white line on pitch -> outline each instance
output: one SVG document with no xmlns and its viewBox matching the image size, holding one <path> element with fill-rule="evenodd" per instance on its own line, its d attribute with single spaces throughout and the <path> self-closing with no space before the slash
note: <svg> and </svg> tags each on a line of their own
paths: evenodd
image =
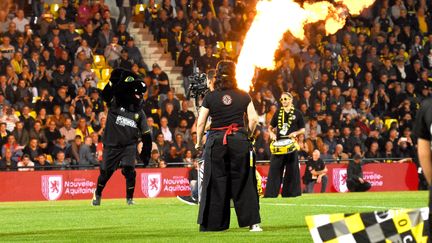
<svg viewBox="0 0 432 243">
<path fill-rule="evenodd" d="M 325 204 L 304 204 L 284 203 L 259 203 L 262 205 L 282 206 L 291 206 L 310 207 L 331 207 L 350 208 L 359 208 L 378 209 L 386 209 L 395 208 L 393 207 L 376 206 L 362 205 L 345 205 Z"/>
</svg>

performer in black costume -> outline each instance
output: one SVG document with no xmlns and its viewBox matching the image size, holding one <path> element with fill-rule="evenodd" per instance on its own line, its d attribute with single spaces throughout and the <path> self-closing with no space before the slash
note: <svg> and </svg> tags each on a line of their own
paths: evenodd
<svg viewBox="0 0 432 243">
<path fill-rule="evenodd" d="M 416 118 L 414 129 L 414 134 L 417 138 L 418 146 L 418 156 L 422 171 L 424 176 L 428 183 L 429 187 L 429 229 L 428 227 L 429 235 L 430 240 L 432 229 L 432 185 L 431 187 L 432 179 L 432 154 L 431 150 L 432 130 L 432 98 L 428 98 L 422 102 L 421 106 L 417 113 Z"/>
<path fill-rule="evenodd" d="M 255 167 L 251 143 L 248 138 L 254 131 L 258 121 L 258 116 L 248 94 L 238 89 L 235 77 L 235 64 L 230 61 L 220 61 L 217 66 L 215 85 L 215 90 L 205 96 L 198 118 L 197 129 L 197 148 L 201 148 L 203 135 L 208 116 L 212 116 L 212 121 L 205 146 L 205 155 L 204 172 L 198 221 L 200 225 L 200 231 L 221 231 L 229 228 L 230 220 L 230 199 L 233 200 L 238 219 L 239 227 L 249 226 L 251 231 L 263 231 L 260 227 L 259 200 L 256 184 Z M 246 124 L 244 120 L 245 113 L 248 120 Z"/>
<path fill-rule="evenodd" d="M 270 167 L 264 197 L 277 197 L 279 193 L 282 179 L 283 176 L 283 183 L 282 197 L 295 197 L 301 195 L 300 170 L 299 168 L 298 153 L 297 151 L 290 151 L 290 153 L 282 154 L 272 154 L 270 160 Z M 300 111 L 294 108 L 292 95 L 285 91 L 281 96 L 280 101 L 282 106 L 274 115 L 268 129 L 272 140 L 291 139 L 295 140 L 297 136 L 302 135 L 305 131 L 305 125 L 303 117 Z M 285 175 L 283 175 L 285 168 Z"/>
<path fill-rule="evenodd" d="M 106 85 L 102 93 L 104 101 L 108 104 L 109 108 L 103 140 L 104 149 L 103 154 L 103 160 L 100 167 L 100 173 L 97 184 L 97 188 L 94 194 L 92 204 L 96 206 L 100 205 L 102 192 L 107 182 L 118 167 L 122 167 L 122 173 L 126 180 L 126 198 L 128 206 L 134 204 L 133 197 L 135 186 L 135 179 L 136 175 L 135 168 L 135 164 L 137 152 L 137 145 L 140 139 L 143 143 L 142 150 L 140 154 L 140 158 L 144 164 L 148 164 L 152 144 L 151 137 L 143 109 L 143 97 L 146 90 L 145 82 L 132 72 L 121 69 L 116 69 L 111 73 L 110 83 Z"/>
</svg>

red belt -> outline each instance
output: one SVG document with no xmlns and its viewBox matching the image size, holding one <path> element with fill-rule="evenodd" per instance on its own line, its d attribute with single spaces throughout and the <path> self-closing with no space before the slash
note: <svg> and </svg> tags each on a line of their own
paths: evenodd
<svg viewBox="0 0 432 243">
<path fill-rule="evenodd" d="M 216 131 L 225 131 L 224 137 L 223 140 L 223 145 L 226 145 L 227 143 L 227 136 L 232 134 L 234 132 L 238 131 L 241 126 L 238 126 L 240 125 L 235 123 L 230 125 L 229 126 L 216 128 L 212 128 L 209 130 Z"/>
</svg>

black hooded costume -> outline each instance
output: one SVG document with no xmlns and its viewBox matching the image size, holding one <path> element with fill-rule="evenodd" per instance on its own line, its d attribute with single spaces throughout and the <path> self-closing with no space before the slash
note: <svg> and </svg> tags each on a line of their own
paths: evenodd
<svg viewBox="0 0 432 243">
<path fill-rule="evenodd" d="M 103 189 L 108 181 L 117 168 L 121 167 L 126 180 L 126 196 L 127 200 L 132 200 L 135 186 L 135 179 L 136 175 L 135 168 L 135 164 L 137 152 L 137 145 L 140 140 L 143 142 L 143 147 L 139 156 L 144 165 L 148 164 L 152 144 L 151 137 L 143 109 L 143 97 L 146 90 L 146 86 L 142 79 L 133 73 L 123 69 L 115 69 L 111 74 L 110 81 L 105 87 L 102 93 L 102 98 L 107 104 L 109 108 L 103 140 L 104 147 L 103 156 L 103 160 L 100 167 L 100 172 L 95 193 L 95 197 L 99 197 L 99 202 Z"/>
</svg>

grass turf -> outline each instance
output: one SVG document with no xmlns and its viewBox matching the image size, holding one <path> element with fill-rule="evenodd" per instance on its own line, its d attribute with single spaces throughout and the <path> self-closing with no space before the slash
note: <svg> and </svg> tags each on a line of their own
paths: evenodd
<svg viewBox="0 0 432 243">
<path fill-rule="evenodd" d="M 23 242 L 27 241 L 52 242 L 109 242 L 113 241 L 130 242 L 264 242 L 311 242 L 311 238 L 305 223 L 304 216 L 309 215 L 342 212 L 346 213 L 351 212 L 383 210 L 387 208 L 410 208 L 425 207 L 427 203 L 428 192 L 390 192 L 382 193 L 311 194 L 296 198 L 261 199 L 261 212 L 263 232 L 257 233 L 248 232 L 247 228 L 238 228 L 234 211 L 231 215 L 231 229 L 225 232 L 199 233 L 196 221 L 198 207 L 184 204 L 174 198 L 146 199 L 137 199 L 137 206 L 127 206 L 124 200 L 102 200 L 102 207 L 90 207 L 90 200 L 82 201 L 24 202 L 0 203 L 0 242 Z"/>
</svg>

